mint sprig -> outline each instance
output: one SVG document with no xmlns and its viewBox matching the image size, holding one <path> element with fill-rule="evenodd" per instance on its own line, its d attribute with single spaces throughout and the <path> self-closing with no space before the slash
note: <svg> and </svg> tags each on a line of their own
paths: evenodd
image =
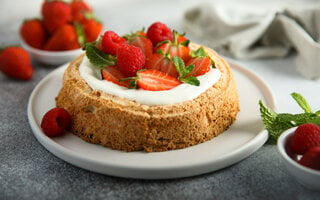
<svg viewBox="0 0 320 200">
<path fill-rule="evenodd" d="M 192 76 L 186 77 L 194 68 L 194 65 L 185 66 L 184 60 L 177 56 L 174 56 L 173 58 L 173 62 L 175 66 L 177 71 L 178 71 L 179 75 L 178 79 L 182 82 L 197 86 L 201 85 L 200 84 L 200 82 L 197 77 Z"/>
<path fill-rule="evenodd" d="M 314 113 L 306 100 L 303 96 L 298 93 L 291 93 L 291 95 L 298 105 L 303 109 L 304 113 L 295 114 L 285 113 L 277 113 L 273 111 L 269 108 L 260 100 L 259 101 L 261 117 L 264 124 L 270 136 L 270 141 L 276 142 L 281 133 L 290 128 L 301 125 L 307 123 L 311 123 L 316 124 L 320 126 L 320 110 Z"/>
<path fill-rule="evenodd" d="M 87 43 L 86 45 L 85 43 L 84 50 L 86 51 L 86 55 L 88 58 L 91 64 L 99 68 L 104 68 L 105 66 L 109 66 L 117 64 L 116 63 L 116 57 L 109 54 L 105 53 L 99 49 L 95 46 L 95 43 Z"/>
</svg>

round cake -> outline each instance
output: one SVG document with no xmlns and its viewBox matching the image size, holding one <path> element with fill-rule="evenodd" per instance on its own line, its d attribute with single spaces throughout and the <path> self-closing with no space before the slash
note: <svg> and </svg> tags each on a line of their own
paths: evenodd
<svg viewBox="0 0 320 200">
<path fill-rule="evenodd" d="M 126 151 L 136 151 L 143 150 L 148 152 L 159 151 L 164 151 L 183 148 L 204 142 L 224 132 L 234 122 L 239 111 L 239 100 L 235 80 L 230 67 L 227 62 L 214 51 L 205 47 L 206 52 L 212 57 L 221 73 L 220 80 L 198 97 L 192 100 L 180 103 L 165 105 L 144 105 L 134 101 L 111 95 L 102 91 L 92 89 L 80 75 L 79 71 L 79 67 L 85 55 L 80 56 L 70 63 L 64 74 L 63 81 L 63 85 L 56 99 L 57 107 L 61 107 L 67 110 L 72 117 L 71 132 L 88 142 L 98 144 L 115 149 Z"/>
<path fill-rule="evenodd" d="M 191 69 L 186 74 L 190 75 L 192 80 L 197 79 L 189 74 L 191 70 L 199 70 L 196 63 L 179 69 L 175 63 L 179 76 L 170 74 L 169 68 L 165 68 L 165 76 L 177 76 L 179 87 L 162 91 L 145 91 L 143 87 L 136 89 L 132 89 L 116 85 L 122 83 L 113 81 L 99 80 L 101 76 L 90 75 L 87 71 L 94 71 L 91 58 L 98 50 L 81 55 L 71 62 L 64 73 L 62 87 L 56 99 L 56 106 L 67 110 L 72 118 L 70 131 L 89 143 L 99 144 L 114 149 L 125 151 L 144 151 L 148 152 L 165 151 L 189 147 L 209 140 L 222 133 L 229 128 L 236 119 L 239 109 L 239 102 L 235 79 L 228 63 L 213 50 L 188 41 L 187 46 L 192 50 L 201 49 L 205 56 L 210 59 L 213 64 L 199 79 L 197 86 L 191 86 L 185 83 L 187 78 L 182 78 L 180 70 Z M 132 53 L 127 48 L 124 52 L 124 60 L 120 61 L 120 49 L 117 49 L 117 63 L 119 70 L 121 62 L 127 63 Z M 142 69 L 135 72 L 139 78 L 139 73 L 146 73 L 148 69 L 148 64 L 143 63 L 146 69 Z M 175 32 L 172 41 L 177 42 L 171 46 L 180 48 Z M 118 37 L 111 45 L 115 46 L 115 41 L 119 42 L 123 39 Z M 146 42 L 140 50 L 144 49 L 144 55 L 147 55 L 145 48 Z M 163 71 L 165 67 L 161 67 L 154 71 Z M 97 72 L 103 75 L 103 70 L 99 68 Z M 109 69 L 115 67 L 108 64 Z M 139 32 L 140 45 L 142 40 Z M 103 38 L 107 35 L 111 32 L 106 32 Z M 129 46 L 122 45 L 123 49 Z M 111 58 L 108 53 L 106 58 Z M 193 56 L 190 50 L 189 56 Z M 168 54 L 162 54 L 168 58 Z M 137 58 L 133 60 L 140 62 Z M 111 37 L 115 38 L 114 33 Z M 99 56 L 103 55 L 98 52 Z"/>
</svg>

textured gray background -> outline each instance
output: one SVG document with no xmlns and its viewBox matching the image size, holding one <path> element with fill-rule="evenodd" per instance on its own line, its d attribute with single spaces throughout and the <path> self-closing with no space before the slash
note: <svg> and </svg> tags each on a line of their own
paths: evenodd
<svg viewBox="0 0 320 200">
<path fill-rule="evenodd" d="M 46 150 L 34 137 L 28 122 L 26 109 L 29 96 L 33 89 L 39 81 L 55 68 L 39 64 L 34 62 L 35 73 L 32 81 L 26 82 L 10 79 L 0 74 L 0 199 L 319 199 L 320 193 L 307 190 L 292 178 L 287 172 L 275 145 L 267 144 L 246 159 L 230 167 L 211 173 L 194 177 L 171 180 L 137 180 L 112 177 L 91 172 L 71 165 L 56 157 Z M 184 10 L 198 1 L 145 1 L 141 0 L 129 1 L 95 1 L 90 2 L 105 25 L 105 29 L 110 29 L 123 33 L 138 29 L 156 20 L 162 20 L 174 27 L 181 27 L 180 21 Z M 294 103 L 288 100 L 289 93 L 295 91 L 303 93 L 310 101 L 311 106 L 319 109 L 320 95 L 314 96 L 314 91 L 320 91 L 319 82 L 307 81 L 292 69 L 293 57 L 280 60 L 266 60 L 240 61 L 238 62 L 254 71 L 264 79 L 274 91 L 279 111 L 295 112 L 299 111 Z M 38 12 L 41 0 L 29 1 L 18 0 L 20 1 L 2 0 L 0 4 L 0 46 L 19 43 L 17 31 L 22 19 L 31 16 Z M 244 2 L 254 3 L 259 1 L 248 0 Z M 299 2 L 291 0 L 285 2 Z M 133 21 L 128 24 L 128 19 Z M 136 18 L 130 18 L 132 14 Z"/>
</svg>

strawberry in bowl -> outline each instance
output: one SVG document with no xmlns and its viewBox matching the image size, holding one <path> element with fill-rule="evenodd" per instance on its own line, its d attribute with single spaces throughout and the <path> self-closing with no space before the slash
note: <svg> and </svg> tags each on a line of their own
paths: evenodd
<svg viewBox="0 0 320 200">
<path fill-rule="evenodd" d="M 85 43 L 95 41 L 100 34 L 103 28 L 102 23 L 94 16 L 94 12 L 86 2 L 81 0 L 74 0 L 70 2 L 67 2 L 59 0 L 44 0 L 41 7 L 41 14 L 40 18 L 27 19 L 20 25 L 19 33 L 22 47 L 26 49 L 34 59 L 42 63 L 51 64 L 55 65 L 64 63 L 71 60 L 82 52 L 81 48 Z"/>
</svg>

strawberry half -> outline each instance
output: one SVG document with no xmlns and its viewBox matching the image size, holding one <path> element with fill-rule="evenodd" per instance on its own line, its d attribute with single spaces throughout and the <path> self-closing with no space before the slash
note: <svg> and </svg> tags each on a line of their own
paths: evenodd
<svg viewBox="0 0 320 200">
<path fill-rule="evenodd" d="M 127 78 L 118 70 L 120 69 L 116 66 L 107 66 L 107 67 L 101 70 L 102 78 L 105 80 L 110 81 L 118 85 L 126 87 L 130 88 L 129 87 L 129 81 L 119 81 L 121 80 L 125 78 Z"/>
<path fill-rule="evenodd" d="M 169 74 L 170 76 L 177 77 L 179 75 L 173 62 L 169 57 L 165 55 L 160 53 L 156 53 L 148 57 L 146 63 L 145 68 L 149 69 L 153 69 L 158 70 L 165 73 Z"/>
<path fill-rule="evenodd" d="M 194 69 L 185 77 L 194 76 L 198 76 L 203 75 L 210 71 L 211 67 L 212 67 L 211 60 L 209 57 L 195 57 L 197 58 L 192 58 L 187 62 L 187 66 L 190 65 L 194 65 Z"/>
<path fill-rule="evenodd" d="M 154 91 L 158 91 L 169 90 L 181 84 L 181 83 L 178 79 L 158 70 L 150 69 L 146 69 L 148 70 L 140 71 L 138 73 L 137 86 L 142 89 L 147 90 Z"/>
<path fill-rule="evenodd" d="M 142 31 L 137 31 L 137 32 L 123 37 L 127 40 L 128 44 L 141 48 L 141 49 L 147 58 L 148 57 L 153 53 L 153 47 L 152 43 L 150 39 L 146 37 L 146 34 Z"/>
<path fill-rule="evenodd" d="M 169 54 L 172 59 L 175 56 L 177 56 L 181 58 L 186 62 L 190 59 L 189 52 L 190 54 L 190 48 L 188 47 L 189 41 L 187 40 L 182 41 L 184 42 L 179 42 L 178 39 L 179 34 L 175 31 L 173 31 L 173 41 L 170 41 L 168 40 L 164 42 L 159 44 L 160 45 L 155 48 L 155 52 L 158 52 L 159 50 L 165 53 L 165 54 Z"/>
</svg>

